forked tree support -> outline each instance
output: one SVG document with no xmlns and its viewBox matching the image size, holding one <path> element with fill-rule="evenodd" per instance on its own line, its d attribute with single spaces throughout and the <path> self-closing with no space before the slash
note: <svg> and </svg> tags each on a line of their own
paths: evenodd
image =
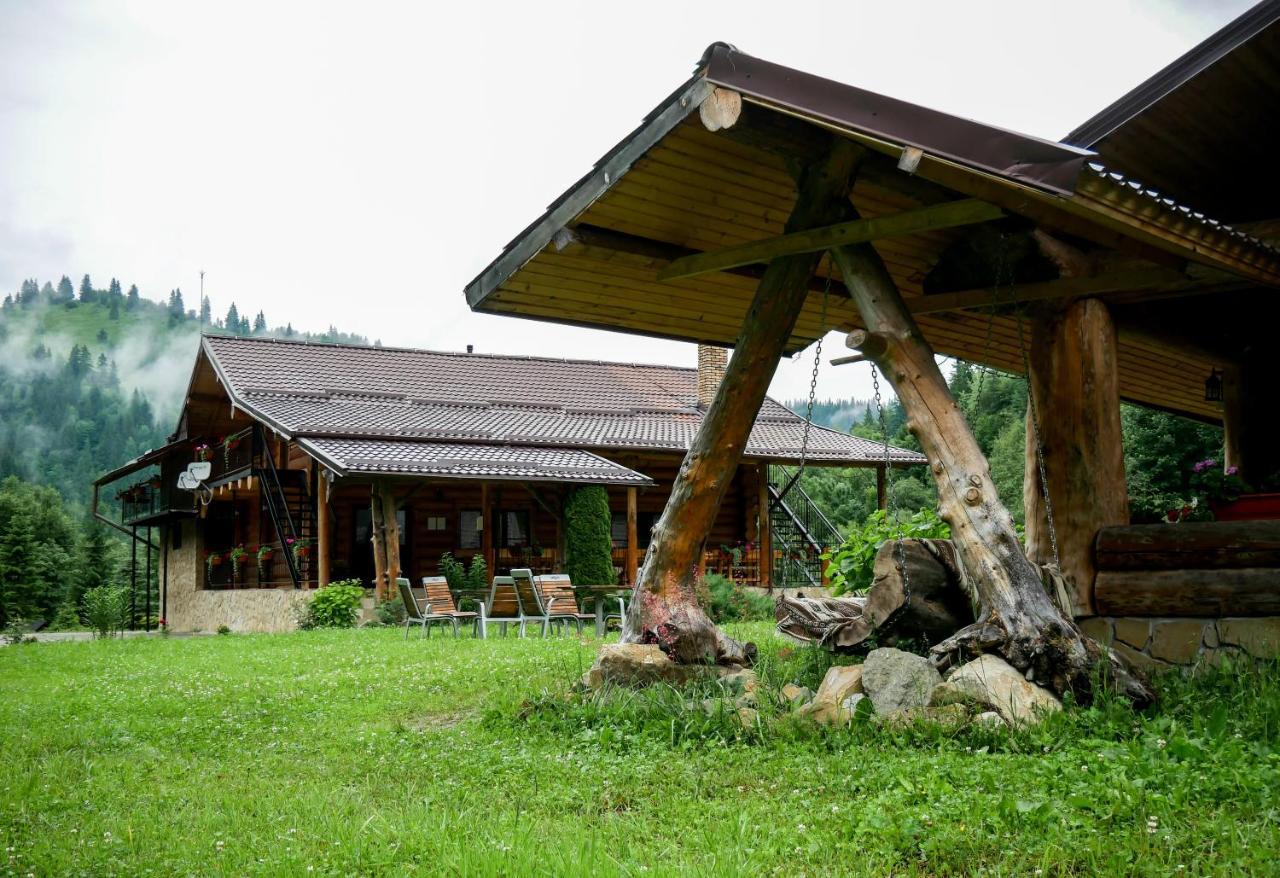
<svg viewBox="0 0 1280 878">
<path fill-rule="evenodd" d="M 754 421 L 809 291 L 809 281 L 822 255 L 818 252 L 774 258 L 765 272 L 748 311 L 723 380 L 676 477 L 669 500 L 654 531 L 623 630 L 622 642 L 656 643 L 676 661 L 688 663 L 746 663 L 755 650 L 722 634 L 699 605 L 696 595 L 696 572 L 706 539 L 723 496 L 741 460 Z M 829 224 L 840 218 L 863 150 L 843 140 L 835 142 L 825 161 L 799 173 L 798 196 L 785 230 L 793 232 Z"/>
<path fill-rule="evenodd" d="M 1070 689 L 1086 699 L 1091 691 L 1095 670 L 1101 663 L 1127 697 L 1142 704 L 1155 698 L 1146 682 L 1114 656 L 1109 657 L 1054 605 L 1041 583 L 1039 573 L 1023 552 L 1011 517 L 1000 501 L 985 458 L 950 391 L 933 355 L 878 254 L 868 244 L 831 250 L 868 332 L 851 334 L 851 343 L 872 359 L 891 381 L 908 417 L 908 427 L 924 447 L 938 490 L 940 515 L 948 522 L 971 595 L 978 606 L 977 621 L 931 649 L 936 663 L 945 668 L 983 652 L 997 652 L 1033 680 L 1060 693 Z"/>
</svg>

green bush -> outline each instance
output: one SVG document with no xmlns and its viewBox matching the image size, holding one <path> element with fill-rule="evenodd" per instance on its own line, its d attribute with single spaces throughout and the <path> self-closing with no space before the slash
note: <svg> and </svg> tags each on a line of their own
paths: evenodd
<svg viewBox="0 0 1280 878">
<path fill-rule="evenodd" d="M 701 579 L 701 599 L 708 614 L 715 623 L 750 621 L 771 621 L 774 617 L 774 600 L 767 595 L 750 592 L 722 575 L 708 574 Z"/>
<path fill-rule="evenodd" d="M 60 604 L 54 617 L 49 626 L 50 631 L 68 631 L 81 629 L 83 624 L 76 606 L 72 600 L 69 599 Z"/>
<path fill-rule="evenodd" d="M 471 559 L 469 565 L 455 558 L 451 553 L 445 552 L 440 559 L 439 566 L 451 592 L 456 593 L 465 590 L 485 591 L 489 585 L 487 568 L 483 555 L 477 553 Z"/>
<path fill-rule="evenodd" d="M 616 584 L 616 574 L 612 558 L 611 515 L 606 489 L 601 486 L 584 486 L 570 493 L 564 502 L 565 540 L 565 571 L 575 584 L 606 585 Z"/>
<path fill-rule="evenodd" d="M 312 598 L 297 611 L 299 629 L 308 630 L 322 628 L 350 628 L 355 626 L 364 594 L 364 589 L 358 580 L 352 579 L 333 583 L 317 590 Z"/>
<path fill-rule="evenodd" d="M 403 600 L 398 596 L 382 600 L 377 603 L 375 610 L 375 616 L 378 622 L 387 626 L 398 626 L 404 623 L 406 615 L 406 610 Z"/>
<path fill-rule="evenodd" d="M 106 638 L 122 632 L 126 628 L 129 611 L 128 590 L 122 586 L 101 586 L 87 590 L 83 598 L 84 614 L 85 620 L 97 638 Z"/>
<path fill-rule="evenodd" d="M 890 521 L 885 510 L 879 510 L 868 517 L 861 528 L 852 531 L 841 546 L 824 554 L 822 559 L 828 562 L 826 571 L 834 595 L 864 592 L 872 583 L 875 557 L 884 541 L 899 538 L 950 539 L 949 526 L 941 520 L 933 509 L 922 509 L 900 523 Z"/>
</svg>

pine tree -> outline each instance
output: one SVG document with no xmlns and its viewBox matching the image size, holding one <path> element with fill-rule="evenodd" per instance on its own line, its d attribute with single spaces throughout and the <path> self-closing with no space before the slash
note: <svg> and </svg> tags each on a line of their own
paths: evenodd
<svg viewBox="0 0 1280 878">
<path fill-rule="evenodd" d="M 265 333 L 267 330 L 267 324 L 264 313 L 261 309 L 254 319 L 252 330 L 254 335 L 259 335 Z"/>
<path fill-rule="evenodd" d="M 20 305 L 25 308 L 28 308 L 35 304 L 38 298 L 39 290 L 38 284 L 33 280 L 28 279 L 23 281 L 20 287 L 18 298 Z"/>
<path fill-rule="evenodd" d="M 35 614 L 36 608 L 35 580 L 29 573 L 36 560 L 37 551 L 34 526 L 29 508 L 24 508 L 25 504 L 14 504 L 0 533 L 0 625 L 6 624 L 15 617 L 27 618 Z"/>
<path fill-rule="evenodd" d="M 108 296 L 114 299 L 122 297 L 122 292 L 120 283 L 117 279 L 113 277 L 110 282 L 108 293 Z"/>
<path fill-rule="evenodd" d="M 199 321 L 202 326 L 210 325 L 211 321 L 211 304 L 208 296 L 203 296 L 201 299 L 199 314 Z"/>
<path fill-rule="evenodd" d="M 126 310 L 131 311 L 135 309 L 138 305 L 140 300 L 140 296 L 139 291 L 136 285 L 131 285 L 127 293 Z"/>
<path fill-rule="evenodd" d="M 109 341 L 109 336 L 105 328 L 101 328 L 98 332 L 96 336 L 96 340 L 100 343 L 105 344 Z"/>
<path fill-rule="evenodd" d="M 227 331 L 233 333 L 238 334 L 240 330 L 240 318 L 238 310 L 234 302 L 232 302 L 228 310 L 225 320 L 224 326 Z"/>
<path fill-rule="evenodd" d="M 111 584 L 111 573 L 115 564 L 112 551 L 112 546 L 107 539 L 104 525 L 91 519 L 85 523 L 79 549 L 79 576 L 72 580 L 69 586 L 70 593 L 67 597 L 78 606 L 85 592 L 93 588 Z"/>
<path fill-rule="evenodd" d="M 111 299 L 109 314 L 108 316 L 111 321 L 119 320 L 120 314 L 120 297 L 115 297 Z"/>
<path fill-rule="evenodd" d="M 4 310 L 11 310 L 14 306 L 14 300 L 12 294 L 6 294 L 6 295 L 0 308 Z"/>
<path fill-rule="evenodd" d="M 240 322 L 239 334 L 243 336 L 247 336 L 251 334 L 251 325 L 248 316 L 242 316 Z"/>
<path fill-rule="evenodd" d="M 55 297 L 55 292 L 51 283 L 47 281 L 41 286 L 40 293 L 41 298 L 47 302 L 53 302 Z"/>
<path fill-rule="evenodd" d="M 89 303 L 93 301 L 95 297 L 95 292 L 89 275 L 84 274 L 80 287 L 80 301 L 84 303 Z"/>
<path fill-rule="evenodd" d="M 58 283 L 55 297 L 56 301 L 63 304 L 74 301 L 75 297 L 74 287 L 68 276 L 63 275 Z"/>
<path fill-rule="evenodd" d="M 168 305 L 169 318 L 170 326 L 179 322 L 186 316 L 185 307 L 180 289 L 175 289 L 170 293 Z"/>
</svg>

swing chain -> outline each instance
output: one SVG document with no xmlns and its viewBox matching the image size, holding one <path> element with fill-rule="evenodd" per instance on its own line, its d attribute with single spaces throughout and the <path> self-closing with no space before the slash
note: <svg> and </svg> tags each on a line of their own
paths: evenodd
<svg viewBox="0 0 1280 878">
<path fill-rule="evenodd" d="M 873 362 L 871 368 L 874 401 L 878 412 L 878 417 L 883 443 L 883 462 L 887 503 L 887 514 L 892 517 L 896 526 L 894 560 L 902 579 L 903 591 L 903 603 L 877 627 L 887 627 L 910 605 L 911 591 L 906 563 L 902 524 L 897 508 L 896 498 L 893 492 L 893 487 L 889 437 L 885 408 L 883 404 L 878 369 Z"/>
<path fill-rule="evenodd" d="M 1057 537 L 1043 448 L 1037 406 L 1034 392 L 1028 353 L 1024 338 L 1023 309 L 1018 306 L 1016 313 L 1019 346 L 1023 364 L 1028 397 L 1028 407 L 1039 479 L 1045 507 L 1045 517 L 1050 540 L 1054 568 L 1061 569 Z"/>
<path fill-rule="evenodd" d="M 797 481 L 804 471 L 807 463 L 807 452 L 812 424 L 823 342 L 825 338 L 828 300 L 831 283 L 831 275 L 829 270 L 824 284 L 819 331 L 819 335 L 816 343 L 802 440 L 798 470 L 793 482 Z"/>
</svg>

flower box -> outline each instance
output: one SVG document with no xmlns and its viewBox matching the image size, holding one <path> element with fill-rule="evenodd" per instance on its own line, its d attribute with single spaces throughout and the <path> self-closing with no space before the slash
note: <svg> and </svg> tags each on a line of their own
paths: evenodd
<svg viewBox="0 0 1280 878">
<path fill-rule="evenodd" d="M 1243 494 L 1234 500 L 1212 504 L 1214 515 L 1218 521 L 1280 520 L 1280 492 Z"/>
</svg>

